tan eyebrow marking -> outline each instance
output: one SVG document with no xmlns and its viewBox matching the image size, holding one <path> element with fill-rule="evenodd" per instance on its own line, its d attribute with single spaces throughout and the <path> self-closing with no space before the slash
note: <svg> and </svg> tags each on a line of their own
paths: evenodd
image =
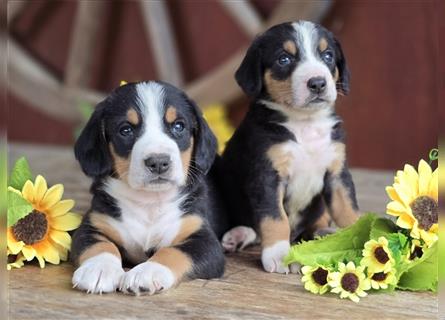
<svg viewBox="0 0 445 320">
<path fill-rule="evenodd" d="M 177 112 L 175 107 L 171 106 L 169 106 L 165 114 L 165 118 L 167 121 L 167 122 L 171 123 L 175 121 L 177 117 Z"/>
<path fill-rule="evenodd" d="M 321 38 L 319 42 L 319 48 L 320 52 L 321 52 L 325 51 L 328 47 L 328 43 L 326 39 L 325 38 Z"/>
<path fill-rule="evenodd" d="M 293 54 L 294 56 L 297 52 L 297 48 L 294 42 L 290 40 L 288 40 L 284 42 L 283 47 L 287 52 Z"/>
<path fill-rule="evenodd" d="M 139 117 L 135 109 L 134 108 L 130 108 L 127 112 L 127 119 L 131 124 L 136 125 L 139 123 Z"/>
</svg>

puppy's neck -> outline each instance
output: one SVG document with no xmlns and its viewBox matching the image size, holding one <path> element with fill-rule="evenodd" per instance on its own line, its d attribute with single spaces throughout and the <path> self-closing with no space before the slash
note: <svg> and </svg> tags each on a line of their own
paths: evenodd
<svg viewBox="0 0 445 320">
<path fill-rule="evenodd" d="M 268 108 L 279 112 L 286 116 L 287 120 L 291 122 L 296 122 L 305 121 L 309 122 L 314 121 L 331 118 L 334 112 L 334 106 L 325 106 L 321 108 L 313 109 L 291 108 L 271 101 L 265 100 L 260 100 L 260 103 L 264 104 Z"/>
<path fill-rule="evenodd" d="M 137 190 L 132 188 L 125 182 L 116 178 L 108 177 L 104 184 L 104 191 L 114 198 L 120 200 L 118 201 L 123 201 L 142 206 L 165 203 L 176 200 L 180 197 L 177 187 L 172 187 L 171 189 L 162 191 L 153 191 Z"/>
</svg>

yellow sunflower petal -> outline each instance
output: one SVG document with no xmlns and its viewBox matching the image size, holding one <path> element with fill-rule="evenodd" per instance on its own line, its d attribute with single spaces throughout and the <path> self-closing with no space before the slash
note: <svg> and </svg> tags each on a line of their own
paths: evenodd
<svg viewBox="0 0 445 320">
<path fill-rule="evenodd" d="M 68 199 L 66 200 L 62 200 L 47 210 L 47 214 L 52 217 L 55 217 L 60 216 L 65 214 L 73 208 L 75 203 L 74 200 Z"/>
<path fill-rule="evenodd" d="M 27 261 L 30 261 L 35 257 L 36 253 L 35 249 L 32 246 L 26 245 L 22 248 L 22 252 Z"/>
<path fill-rule="evenodd" d="M 44 241 L 40 243 L 35 245 L 35 248 L 39 255 L 42 255 L 45 260 L 53 264 L 58 264 L 60 263 L 60 259 L 59 255 L 58 250 L 47 241 Z"/>
<path fill-rule="evenodd" d="M 40 207 L 44 210 L 46 210 L 50 208 L 56 204 L 61 200 L 64 190 L 64 188 L 62 184 L 57 184 L 49 188 L 45 194 L 43 199 L 39 202 Z"/>
<path fill-rule="evenodd" d="M 400 215 L 396 222 L 396 224 L 402 228 L 407 229 L 411 229 L 413 226 L 415 221 L 416 220 L 409 215 L 405 214 L 402 215 Z"/>
<path fill-rule="evenodd" d="M 36 178 L 34 187 L 35 189 L 34 200 L 36 203 L 40 201 L 44 196 L 47 190 L 47 184 L 45 178 L 40 175 L 39 174 Z"/>
<path fill-rule="evenodd" d="M 428 194 L 430 179 L 431 181 L 432 172 L 431 168 L 426 161 L 422 160 L 419 163 L 418 169 L 419 173 L 419 193 L 420 195 L 424 195 Z"/>
<path fill-rule="evenodd" d="M 51 227 L 57 230 L 64 231 L 70 231 L 76 229 L 80 224 L 81 220 L 81 216 L 78 214 L 73 213 L 69 212 L 67 214 L 51 218 L 51 224 L 50 222 Z"/>
<path fill-rule="evenodd" d="M 45 261 L 43 257 L 44 256 L 42 256 L 38 254 L 36 254 L 36 257 L 39 263 L 40 268 L 44 268 L 45 266 Z"/>
<path fill-rule="evenodd" d="M 390 199 L 394 201 L 401 202 L 401 200 L 398 195 L 396 191 L 393 186 L 387 186 L 386 189 L 386 191 Z"/>
<path fill-rule="evenodd" d="M 404 213 L 406 213 L 407 209 L 408 208 L 401 203 L 396 201 L 391 201 L 387 206 L 387 213 L 394 216 L 398 216 Z"/>
<path fill-rule="evenodd" d="M 12 230 L 13 229 L 9 228 L 7 230 L 7 247 L 11 253 L 15 255 L 19 253 L 25 245 L 23 241 L 17 241 L 13 235 Z"/>
<path fill-rule="evenodd" d="M 66 232 L 65 231 L 51 230 L 49 234 L 50 237 L 53 241 L 61 246 L 66 249 L 70 249 L 72 240 L 70 235 Z"/>
<path fill-rule="evenodd" d="M 34 201 L 34 196 L 35 192 L 34 191 L 34 187 L 33 183 L 29 180 L 27 180 L 24 185 L 22 189 L 22 195 L 24 199 L 31 203 L 35 202 Z"/>
<path fill-rule="evenodd" d="M 417 187 L 415 190 L 411 183 L 409 176 L 403 172 L 401 172 L 398 176 L 399 179 L 398 184 L 403 186 L 403 191 L 406 195 L 407 196 L 412 199 L 413 198 L 417 195 Z"/>
<path fill-rule="evenodd" d="M 411 186 L 411 188 L 414 194 L 417 194 L 418 192 L 418 181 L 419 177 L 417 172 L 414 167 L 408 164 L 405 164 L 404 169 L 405 176 Z"/>
<path fill-rule="evenodd" d="M 427 194 L 432 198 L 438 201 L 438 170 L 436 169 L 432 174 L 431 179 L 429 185 L 429 189 Z"/>
<path fill-rule="evenodd" d="M 404 185 L 400 183 L 395 183 L 393 186 L 399 197 L 402 201 L 405 206 L 409 206 L 412 201 L 414 200 L 411 194 L 411 191 Z"/>
</svg>

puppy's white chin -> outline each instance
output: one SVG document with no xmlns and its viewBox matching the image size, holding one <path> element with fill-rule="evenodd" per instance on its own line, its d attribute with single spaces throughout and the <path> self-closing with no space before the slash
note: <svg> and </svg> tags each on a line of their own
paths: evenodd
<svg viewBox="0 0 445 320">
<path fill-rule="evenodd" d="M 169 181 L 170 182 L 154 183 L 148 183 L 144 185 L 142 189 L 149 192 L 164 192 L 172 190 L 176 188 L 177 188 L 177 184 Z"/>
</svg>

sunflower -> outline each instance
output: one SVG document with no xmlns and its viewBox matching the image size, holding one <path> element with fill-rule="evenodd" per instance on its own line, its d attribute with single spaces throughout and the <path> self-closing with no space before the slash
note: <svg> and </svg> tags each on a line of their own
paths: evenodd
<svg viewBox="0 0 445 320">
<path fill-rule="evenodd" d="M 364 266 L 355 267 L 354 262 L 350 261 L 346 266 L 343 262 L 339 264 L 339 272 L 333 272 L 329 274 L 328 281 L 328 285 L 332 287 L 331 292 L 336 293 L 340 293 L 340 299 L 348 298 L 355 302 L 359 302 L 360 297 L 364 297 L 368 294 L 364 290 L 368 290 L 372 287 L 370 281 L 366 276 L 364 272 Z"/>
<path fill-rule="evenodd" d="M 61 200 L 64 191 L 63 185 L 59 184 L 55 185 L 48 189 L 46 181 L 41 175 L 36 177 L 35 183 L 29 180 L 24 185 L 21 191 L 9 187 L 9 190 L 16 192 L 32 205 L 33 210 L 24 217 L 19 220 L 12 226 L 7 228 L 7 245 L 8 253 L 15 255 L 21 260 L 21 256 L 29 262 L 36 257 L 42 269 L 45 265 L 45 261 L 55 264 L 59 264 L 60 260 L 67 261 L 67 255 L 71 245 L 71 238 L 67 231 L 74 230 L 79 226 L 81 218 L 79 214 L 68 212 L 74 207 L 74 200 Z M 20 262 L 16 260 L 17 266 L 20 266 Z"/>
<path fill-rule="evenodd" d="M 371 286 L 374 289 L 387 289 L 389 284 L 390 285 L 396 285 L 397 283 L 397 279 L 395 275 L 395 271 L 396 270 L 392 269 L 388 272 L 387 272 L 368 273 L 368 279 L 370 280 Z"/>
<path fill-rule="evenodd" d="M 396 223 L 402 228 L 410 230 L 411 237 L 417 239 L 422 239 L 429 248 L 438 238 L 438 169 L 433 171 L 426 161 L 422 160 L 418 164 L 418 172 L 410 165 L 405 165 L 404 170 L 397 172 L 393 186 L 388 186 L 386 189 L 388 195 L 392 200 L 387 206 L 387 214 L 398 217 Z"/>
<path fill-rule="evenodd" d="M 303 275 L 302 279 L 301 279 L 304 284 L 304 288 L 309 291 L 315 294 L 325 294 L 328 290 L 328 280 L 329 270 L 322 266 L 317 266 L 314 267 L 310 266 L 306 266 L 302 267 L 302 271 Z"/>
<path fill-rule="evenodd" d="M 384 272 L 389 272 L 392 268 L 394 264 L 394 260 L 392 256 L 391 252 L 388 246 L 388 240 L 384 237 L 379 237 L 377 241 L 372 239 L 366 242 L 363 251 L 362 250 L 363 258 L 361 261 L 361 265 L 367 267 L 369 272 L 373 273 Z"/>
</svg>

